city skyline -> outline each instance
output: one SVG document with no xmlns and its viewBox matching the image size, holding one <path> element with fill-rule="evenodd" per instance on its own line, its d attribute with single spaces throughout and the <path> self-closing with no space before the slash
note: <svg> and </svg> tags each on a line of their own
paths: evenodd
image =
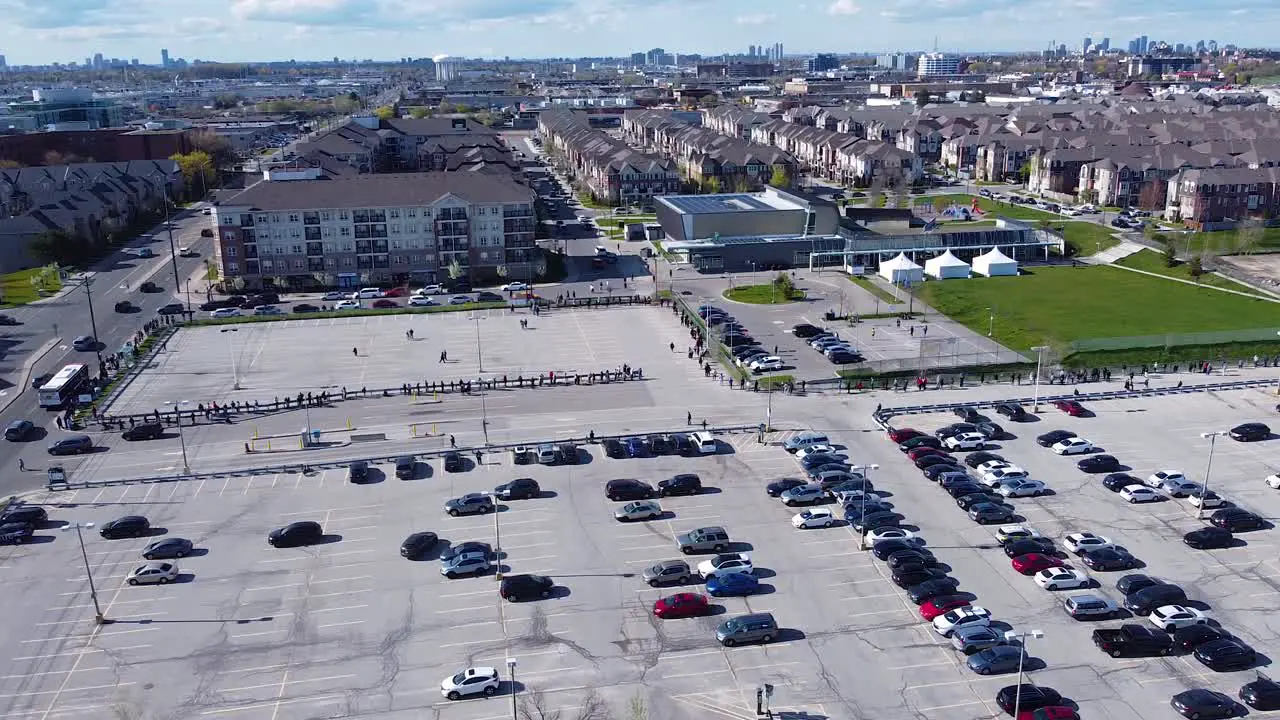
<svg viewBox="0 0 1280 720">
<path fill-rule="evenodd" d="M 0 49 L 11 66 L 67 63 L 97 52 L 159 66 L 161 48 L 168 48 L 170 56 L 231 62 L 368 58 L 383 60 L 444 54 L 475 57 L 623 57 L 652 47 L 708 55 L 746 52 L 751 44 L 782 42 L 788 55 L 931 49 L 936 34 L 939 50 L 950 52 L 1035 51 L 1057 43 L 1077 48 L 1082 37 L 1111 37 L 1114 49 L 1139 36 L 1191 43 L 1209 37 L 1242 47 L 1265 47 L 1280 33 L 1280 6 L 1268 0 L 1245 0 L 1229 5 L 1211 2 L 1135 0 L 1118 13 L 1101 0 L 1074 0 L 1070 2 L 994 0 L 899 0 L 874 7 L 859 0 L 806 0 L 782 12 L 774 2 L 748 0 L 728 6 L 725 2 L 660 0 L 645 5 L 628 0 L 504 0 L 415 2 L 411 0 L 233 0 L 230 6 L 210 0 L 159 0 L 143 5 L 115 0 L 0 0 L 0 8 L 10 21 L 0 28 Z"/>
</svg>

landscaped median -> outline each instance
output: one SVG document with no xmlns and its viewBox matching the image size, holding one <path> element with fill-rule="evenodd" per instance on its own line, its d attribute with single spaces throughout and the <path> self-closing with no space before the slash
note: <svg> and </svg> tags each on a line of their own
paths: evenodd
<svg viewBox="0 0 1280 720">
<path fill-rule="evenodd" d="M 783 304 L 800 301 L 805 298 L 804 291 L 794 288 L 787 289 L 779 288 L 776 284 L 772 283 L 767 285 L 753 285 L 739 286 L 725 290 L 723 294 L 726 299 L 738 302 L 752 304 Z"/>
<path fill-rule="evenodd" d="M 9 307 L 25 304 L 56 293 L 61 289 L 62 284 L 57 267 L 44 266 L 0 275 L 0 307 Z"/>
<path fill-rule="evenodd" d="M 270 315 L 246 315 L 223 318 L 197 318 L 185 324 L 186 327 L 300 320 L 337 318 L 383 315 L 410 314 L 425 314 L 476 310 L 505 309 L 509 307 L 508 302 L 486 302 L 455 305 L 446 305 L 419 307 L 403 307 L 381 309 L 363 308 L 354 310 L 326 311 L 306 313 Z"/>
</svg>

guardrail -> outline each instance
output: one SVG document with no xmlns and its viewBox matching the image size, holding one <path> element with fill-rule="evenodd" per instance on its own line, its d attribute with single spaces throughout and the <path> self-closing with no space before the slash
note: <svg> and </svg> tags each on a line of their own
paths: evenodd
<svg viewBox="0 0 1280 720">
<path fill-rule="evenodd" d="M 462 455 L 491 454 L 505 452 L 518 447 L 528 447 L 543 444 L 600 444 L 607 440 L 619 440 L 656 434 L 671 434 L 692 432 L 687 428 L 676 430 L 653 430 L 612 435 L 597 435 L 593 432 L 583 437 L 526 440 L 516 442 L 420 451 L 408 451 L 358 456 L 315 462 L 289 462 L 223 471 L 148 476 L 90 481 L 69 480 L 47 483 L 47 489 L 53 491 L 71 490 L 95 487 L 161 483 L 273 474 L 308 473 L 320 470 L 344 468 L 353 462 L 394 462 L 396 458 L 411 454 L 419 459 L 439 459 L 451 453 Z M 705 431 L 717 434 L 740 432 L 759 432 L 760 424 L 707 427 Z"/>
</svg>

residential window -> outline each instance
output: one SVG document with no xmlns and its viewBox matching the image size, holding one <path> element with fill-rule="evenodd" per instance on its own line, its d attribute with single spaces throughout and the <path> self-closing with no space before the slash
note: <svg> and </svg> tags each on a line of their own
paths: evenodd
<svg viewBox="0 0 1280 720">
<path fill-rule="evenodd" d="M 406 216 L 409 218 L 417 218 L 417 208 L 408 208 L 406 211 Z"/>
<path fill-rule="evenodd" d="M 274 265 L 272 260 L 268 259 L 263 259 L 261 262 L 261 267 L 263 271 L 270 271 L 274 269 Z"/>
<path fill-rule="evenodd" d="M 227 241 L 234 241 L 236 238 L 236 233 L 233 231 L 227 231 L 223 233 L 223 239 Z"/>
<path fill-rule="evenodd" d="M 239 266 L 238 262 L 226 262 L 227 269 L 229 273 L 239 273 Z"/>
<path fill-rule="evenodd" d="M 300 245 L 294 244 L 291 250 L 293 254 L 302 254 L 304 248 Z"/>
<path fill-rule="evenodd" d="M 301 232 L 297 227 L 291 228 L 289 233 L 291 237 L 296 238 L 301 237 Z"/>
<path fill-rule="evenodd" d="M 320 213 L 322 221 L 328 222 L 332 220 L 332 212 L 325 210 Z"/>
<path fill-rule="evenodd" d="M 281 221 L 280 220 L 281 215 L 278 213 L 272 213 L 271 216 L 271 220 L 273 223 L 277 223 Z"/>
<path fill-rule="evenodd" d="M 350 219 L 349 212 L 346 210 L 338 210 L 338 216 L 339 220 L 345 221 Z"/>
<path fill-rule="evenodd" d="M 256 223 L 261 224 L 269 222 L 269 217 L 265 214 L 261 214 L 256 217 Z"/>
<path fill-rule="evenodd" d="M 322 237 L 331 237 L 333 234 L 333 228 L 326 226 L 321 227 L 321 233 Z"/>
<path fill-rule="evenodd" d="M 238 254 L 238 249 L 234 246 L 229 246 L 224 249 L 224 254 L 229 257 L 236 257 Z"/>
<path fill-rule="evenodd" d="M 404 256 L 400 255 L 395 255 L 392 261 L 396 264 L 404 264 L 405 260 Z"/>
<path fill-rule="evenodd" d="M 300 222 L 300 216 L 296 213 L 289 213 L 288 218 L 289 222 Z"/>
<path fill-rule="evenodd" d="M 295 270 L 300 270 L 304 268 L 304 263 L 302 259 L 295 259 L 293 262 L 293 266 Z"/>
<path fill-rule="evenodd" d="M 399 240 L 392 240 L 390 244 L 392 249 L 401 249 L 401 244 Z"/>
<path fill-rule="evenodd" d="M 350 227 L 344 226 L 340 228 L 340 235 L 345 237 L 350 235 L 351 231 Z"/>
<path fill-rule="evenodd" d="M 394 208 L 389 210 L 389 218 L 400 218 L 400 210 Z"/>
<path fill-rule="evenodd" d="M 397 235 L 401 233 L 401 228 L 399 223 L 390 223 L 390 233 Z"/>
<path fill-rule="evenodd" d="M 353 259 L 349 257 L 344 257 L 342 260 L 342 266 L 348 268 L 353 265 Z"/>
</svg>

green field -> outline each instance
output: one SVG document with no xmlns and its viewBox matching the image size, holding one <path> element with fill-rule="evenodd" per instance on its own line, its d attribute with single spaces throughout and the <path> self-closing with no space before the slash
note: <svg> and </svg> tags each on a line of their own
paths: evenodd
<svg viewBox="0 0 1280 720">
<path fill-rule="evenodd" d="M 1173 267 L 1168 267 L 1163 255 L 1148 249 L 1123 258 L 1115 263 L 1123 266 L 1154 273 L 1177 279 L 1196 282 L 1196 279 L 1191 276 L 1188 265 L 1180 261 Z M 1203 285 L 1228 289 L 1252 294 L 1256 294 L 1253 289 L 1225 277 L 1213 274 L 1205 274 L 1200 277 L 1198 282 Z M 1280 313 L 1280 306 L 1277 306 L 1277 313 Z"/>
<path fill-rule="evenodd" d="M 1081 339 L 1249 329 L 1280 326 L 1280 305 L 1263 300 L 1253 300 L 1104 266 L 1070 267 L 1036 267 L 1032 274 L 1013 277 L 981 278 L 924 283 L 917 292 L 929 305 L 981 335 L 987 334 L 990 307 L 995 311 L 994 336 L 1001 343 L 1022 353 L 1037 345 L 1059 346 Z"/>
<path fill-rule="evenodd" d="M 1208 251 L 1225 254 L 1232 254 L 1245 251 L 1243 250 L 1240 230 L 1217 231 L 1181 234 L 1176 232 L 1169 234 L 1180 250 L 1188 254 Z M 1252 250 L 1258 252 L 1273 252 L 1280 251 L 1280 227 L 1262 228 L 1257 244 Z"/>
<path fill-rule="evenodd" d="M 1015 219 L 1028 220 L 1040 220 L 1061 221 L 1064 216 L 1035 209 L 1029 208 L 1025 205 L 997 202 L 985 197 L 978 197 L 979 207 L 984 213 Z M 916 202 L 933 202 L 939 199 L 954 203 L 966 208 L 971 207 L 974 196 L 966 194 L 947 194 L 920 198 Z"/>
<path fill-rule="evenodd" d="M 1087 222 L 1076 221 L 1072 222 L 1055 223 L 1051 226 L 1055 229 L 1061 228 L 1062 233 L 1069 247 L 1073 249 L 1070 255 L 1083 256 L 1095 254 L 1119 244 L 1120 240 L 1115 237 L 1111 228 Z"/>
<path fill-rule="evenodd" d="M 733 301 L 752 304 L 783 304 L 804 299 L 803 291 L 793 290 L 789 297 L 779 288 L 772 284 L 765 285 L 749 285 L 730 288 L 723 293 L 726 298 Z"/>
<path fill-rule="evenodd" d="M 31 269 L 0 275 L 0 307 L 9 307 L 25 304 L 54 293 L 61 289 L 61 283 L 55 273 L 47 273 L 45 282 L 41 285 L 33 284 L 32 279 L 40 275 L 43 269 L 38 267 Z M 41 295 L 40 290 L 45 292 Z"/>
</svg>

